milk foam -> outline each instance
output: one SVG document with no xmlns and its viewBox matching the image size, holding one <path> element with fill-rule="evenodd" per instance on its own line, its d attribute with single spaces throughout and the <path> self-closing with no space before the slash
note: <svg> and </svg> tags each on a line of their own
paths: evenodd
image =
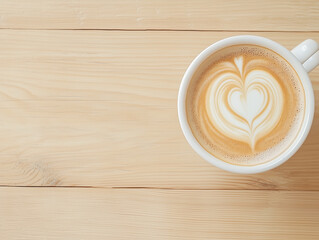
<svg viewBox="0 0 319 240">
<path fill-rule="evenodd" d="M 304 92 L 301 82 L 293 68 L 282 58 L 270 50 L 252 45 L 240 45 L 224 49 L 211 56 L 194 75 L 188 90 L 186 101 L 187 118 L 194 136 L 203 147 L 214 156 L 229 163 L 239 165 L 257 165 L 271 160 L 289 147 L 298 133 L 303 120 L 304 112 Z"/>
<path fill-rule="evenodd" d="M 284 99 L 282 90 L 276 79 L 267 71 L 256 69 L 247 72 L 246 66 L 253 63 L 254 60 L 243 65 L 243 60 L 244 56 L 239 56 L 234 58 L 234 62 L 223 62 L 220 67 L 223 70 L 212 76 L 212 80 L 207 93 L 206 102 L 206 109 L 212 123 L 216 129 L 228 137 L 235 140 L 246 142 L 254 152 L 255 145 L 258 140 L 266 135 L 275 128 L 279 121 L 282 113 Z"/>
</svg>

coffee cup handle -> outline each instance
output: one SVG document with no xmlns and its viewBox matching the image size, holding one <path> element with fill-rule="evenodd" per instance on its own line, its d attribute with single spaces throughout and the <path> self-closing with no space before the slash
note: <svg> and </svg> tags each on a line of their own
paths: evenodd
<svg viewBox="0 0 319 240">
<path fill-rule="evenodd" d="M 307 72 L 308 72 L 312 71 L 315 67 L 319 65 L 319 46 L 317 42 L 311 39 L 307 39 L 298 45 L 291 51 L 294 56 L 300 61 Z"/>
</svg>

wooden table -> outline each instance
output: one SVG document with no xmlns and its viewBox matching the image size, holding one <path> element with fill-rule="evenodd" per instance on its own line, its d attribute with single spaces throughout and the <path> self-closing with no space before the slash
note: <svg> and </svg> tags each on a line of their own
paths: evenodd
<svg viewBox="0 0 319 240">
<path fill-rule="evenodd" d="M 174 1 L 168 0 L 106 1 L 0 0 L 0 217 L 0 239 L 78 239 L 296 239 L 319 239 L 319 67 L 310 74 L 315 92 L 317 106 L 312 130 L 304 145 L 293 158 L 275 170 L 255 175 L 239 175 L 226 172 L 213 167 L 194 153 L 184 138 L 178 123 L 176 104 L 178 88 L 184 72 L 191 61 L 201 50 L 220 39 L 239 34 L 253 34 L 271 38 L 290 49 L 306 38 L 312 38 L 319 41 L 319 0 L 279 0 L 258 1 L 252 0 Z"/>
</svg>

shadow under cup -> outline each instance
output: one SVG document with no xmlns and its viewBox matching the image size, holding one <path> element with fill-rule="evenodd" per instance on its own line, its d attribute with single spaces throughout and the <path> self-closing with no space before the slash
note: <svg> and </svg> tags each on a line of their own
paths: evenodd
<svg viewBox="0 0 319 240">
<path fill-rule="evenodd" d="M 290 148 L 299 136 L 304 124 L 306 112 L 305 107 L 306 103 L 305 92 L 302 81 L 292 65 L 276 52 L 268 48 L 252 44 L 238 44 L 220 49 L 209 56 L 197 66 L 188 83 L 185 99 L 185 116 L 190 132 L 198 145 L 208 153 L 210 157 L 231 165 L 249 167 L 266 164 L 278 158 Z"/>
</svg>

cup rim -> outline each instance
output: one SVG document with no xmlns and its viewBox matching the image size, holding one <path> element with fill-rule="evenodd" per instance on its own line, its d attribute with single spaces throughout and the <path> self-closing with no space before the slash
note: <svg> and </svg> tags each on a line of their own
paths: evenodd
<svg viewBox="0 0 319 240">
<path fill-rule="evenodd" d="M 183 134 L 190 145 L 201 157 L 215 166 L 230 172 L 245 174 L 250 174 L 263 172 L 274 168 L 284 163 L 293 155 L 294 155 L 304 142 L 310 130 L 314 115 L 314 104 L 315 104 L 313 88 L 307 72 L 303 67 L 300 61 L 287 49 L 278 43 L 267 38 L 253 35 L 239 35 L 223 39 L 211 45 L 202 51 L 191 63 L 188 67 L 182 79 L 178 94 L 178 115 Z M 212 155 L 201 146 L 194 136 L 189 126 L 186 115 L 186 107 L 185 103 L 188 86 L 194 73 L 203 61 L 205 60 L 215 52 L 223 48 L 238 44 L 249 44 L 256 45 L 270 49 L 274 51 L 285 59 L 296 71 L 302 83 L 305 93 L 305 114 L 303 123 L 295 141 L 282 153 L 274 159 L 268 162 L 257 165 L 250 166 L 236 165 L 231 164 L 217 158 Z"/>
</svg>

